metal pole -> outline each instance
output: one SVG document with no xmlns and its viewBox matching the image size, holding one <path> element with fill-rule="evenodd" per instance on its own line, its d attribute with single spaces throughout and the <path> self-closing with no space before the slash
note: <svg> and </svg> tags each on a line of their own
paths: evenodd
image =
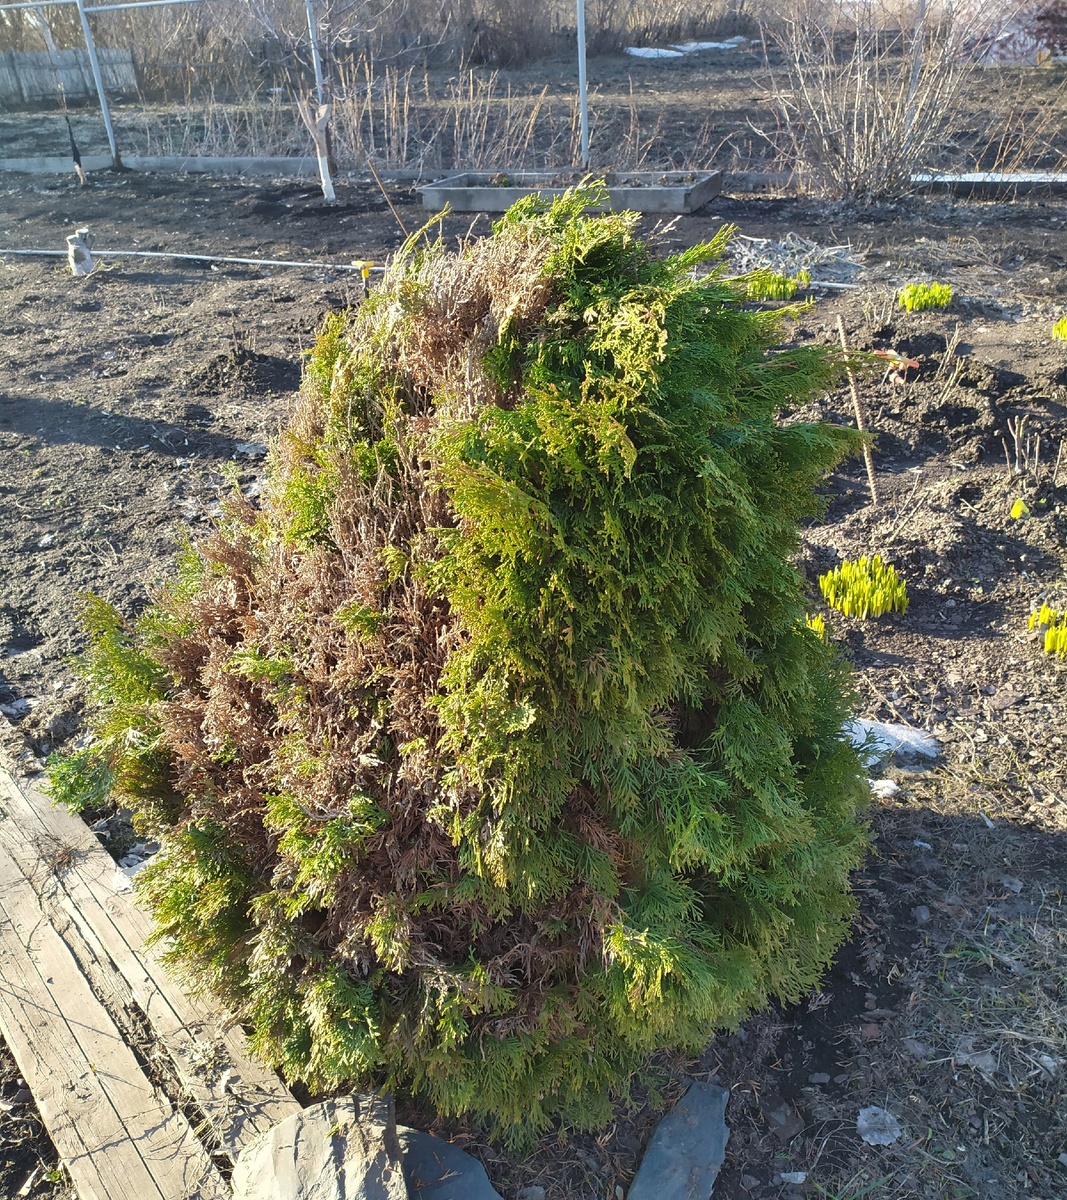
<svg viewBox="0 0 1067 1200">
<path fill-rule="evenodd" d="M 318 44 L 317 28 L 314 13 L 314 0 L 305 0 L 306 12 L 318 101 L 320 107 L 326 104 L 323 70 Z"/>
<path fill-rule="evenodd" d="M 585 4 L 584 0 L 576 0 L 578 60 L 578 76 L 580 115 L 581 147 L 581 165 L 584 170 L 588 170 L 590 161 L 589 144 L 589 129 L 586 68 L 586 37 Z"/>
<path fill-rule="evenodd" d="M 111 152 L 113 169 L 121 169 L 122 165 L 118 150 L 97 54 L 83 0 L 76 0 L 93 76 L 100 103 Z"/>
</svg>

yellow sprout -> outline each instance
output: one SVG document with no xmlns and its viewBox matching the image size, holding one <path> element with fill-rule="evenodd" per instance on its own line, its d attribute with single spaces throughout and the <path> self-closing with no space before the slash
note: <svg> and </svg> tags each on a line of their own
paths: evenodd
<svg viewBox="0 0 1067 1200">
<path fill-rule="evenodd" d="M 1067 613 L 1051 608 L 1047 603 L 1042 603 L 1041 607 L 1030 615 L 1028 626 L 1029 630 L 1044 629 L 1043 647 L 1046 654 L 1067 658 Z"/>
<path fill-rule="evenodd" d="M 1052 338 L 1060 340 L 1067 341 L 1067 315 L 1056 322 L 1052 327 Z"/>
<path fill-rule="evenodd" d="M 822 614 L 815 614 L 806 618 L 806 624 L 822 641 L 828 641 L 828 635 L 825 620 Z"/>
<path fill-rule="evenodd" d="M 884 563 L 878 554 L 843 563 L 818 579 L 827 604 L 849 616 L 863 619 L 880 616 L 888 612 L 905 613 L 909 602 L 906 586 L 892 566 Z"/>
</svg>

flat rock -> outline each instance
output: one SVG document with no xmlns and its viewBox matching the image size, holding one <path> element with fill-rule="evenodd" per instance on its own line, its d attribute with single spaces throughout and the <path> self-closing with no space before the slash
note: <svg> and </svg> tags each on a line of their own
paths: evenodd
<svg viewBox="0 0 1067 1200">
<path fill-rule="evenodd" d="M 402 1153 L 404 1171 L 411 1196 L 423 1200 L 503 1200 L 492 1186 L 482 1164 L 455 1145 L 422 1131 L 398 1125 L 397 1134 Z"/>
<path fill-rule="evenodd" d="M 235 1166 L 232 1181 L 234 1200 L 409 1200 L 391 1101 L 372 1095 L 357 1094 L 320 1103 L 282 1121 L 246 1147 Z"/>
<path fill-rule="evenodd" d="M 628 1200 L 709 1200 L 715 1180 L 724 1160 L 726 1141 L 730 1133 L 723 1119 L 730 1092 L 716 1085 L 695 1081 L 683 1097 L 659 1124 L 646 1150 L 636 1177 L 628 1193 Z"/>
</svg>

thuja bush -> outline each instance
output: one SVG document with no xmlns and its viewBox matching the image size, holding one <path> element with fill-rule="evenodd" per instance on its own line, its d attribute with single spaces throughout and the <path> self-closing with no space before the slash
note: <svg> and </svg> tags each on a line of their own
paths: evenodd
<svg viewBox="0 0 1067 1200">
<path fill-rule="evenodd" d="M 840 736 L 850 682 L 832 647 L 807 625 L 803 582 L 790 561 L 798 521 L 819 512 L 815 486 L 855 443 L 856 434 L 825 424 L 779 423 L 775 413 L 830 385 L 841 367 L 830 348 L 780 348 L 784 313 L 750 310 L 722 264 L 728 235 L 660 262 L 634 234 L 634 215 L 592 215 L 582 191 L 550 205 L 524 200 L 499 221 L 492 236 L 459 249 L 412 240 L 358 311 L 329 318 L 310 357 L 301 402 L 272 456 L 262 511 L 235 497 L 215 532 L 183 552 L 174 578 L 132 627 L 94 604 L 90 680 L 98 703 L 95 740 L 56 771 L 56 789 L 69 800 L 110 787 L 164 836 L 163 850 L 139 878 L 172 962 L 234 1003 L 259 1050 L 290 1078 L 324 1090 L 352 1082 L 405 1089 L 521 1140 L 555 1120 L 595 1127 L 648 1053 L 664 1046 L 694 1050 L 773 996 L 795 1001 L 814 985 L 846 932 L 852 907 L 846 879 L 865 842 L 856 808 L 866 792 L 855 752 Z"/>
</svg>

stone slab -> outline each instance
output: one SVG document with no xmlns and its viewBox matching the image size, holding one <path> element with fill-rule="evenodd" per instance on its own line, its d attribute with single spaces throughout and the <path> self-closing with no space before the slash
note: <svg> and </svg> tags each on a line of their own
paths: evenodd
<svg viewBox="0 0 1067 1200">
<path fill-rule="evenodd" d="M 398 1125 L 397 1132 L 403 1158 L 404 1169 L 411 1197 L 423 1200 L 503 1200 L 492 1186 L 482 1164 L 456 1146 L 425 1132 Z"/>
<path fill-rule="evenodd" d="M 355 1094 L 320 1103 L 291 1116 L 250 1144 L 240 1155 L 231 1180 L 235 1200 L 409 1200 L 391 1102 L 374 1095 Z"/>
<path fill-rule="evenodd" d="M 628 1193 L 628 1200 L 709 1200 L 718 1173 L 723 1163 L 729 1131 L 723 1119 L 730 1092 L 713 1084 L 697 1081 L 659 1124 L 646 1150 L 636 1177 Z"/>
</svg>

